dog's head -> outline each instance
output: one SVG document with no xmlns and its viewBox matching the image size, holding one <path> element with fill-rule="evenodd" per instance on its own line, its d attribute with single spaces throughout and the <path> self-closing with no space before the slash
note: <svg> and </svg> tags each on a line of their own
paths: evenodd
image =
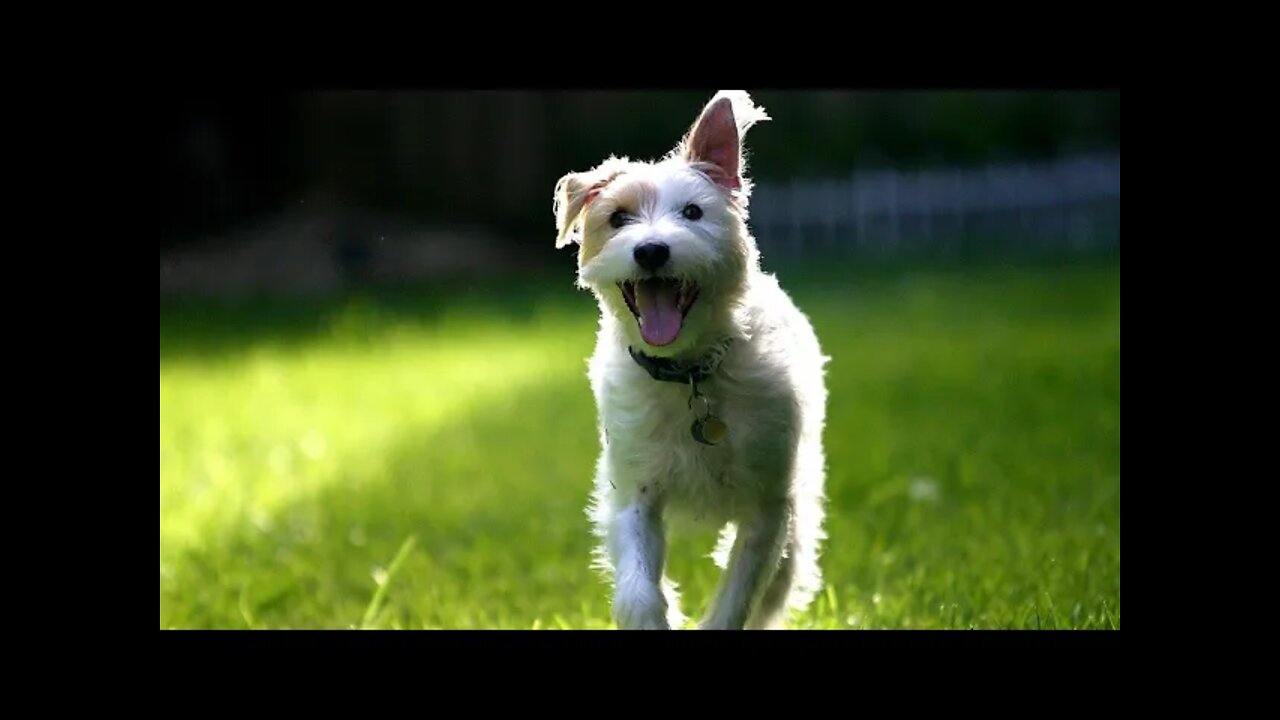
<svg viewBox="0 0 1280 720">
<path fill-rule="evenodd" d="M 578 243 L 578 284 L 594 291 L 605 311 L 613 314 L 627 330 L 630 341 L 651 354 L 672 356 L 693 347 L 703 335 L 716 332 L 743 291 L 748 273 L 757 261 L 757 250 L 745 224 L 750 187 L 746 175 L 742 138 L 754 123 L 770 118 L 742 91 L 721 91 L 707 104 L 686 136 L 668 156 L 654 163 L 611 157 L 592 170 L 567 174 L 556 183 L 554 208 L 558 234 L 557 247 Z"/>
</svg>

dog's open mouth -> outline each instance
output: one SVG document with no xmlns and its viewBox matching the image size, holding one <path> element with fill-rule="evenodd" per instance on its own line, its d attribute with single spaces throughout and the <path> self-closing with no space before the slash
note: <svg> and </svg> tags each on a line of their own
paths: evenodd
<svg viewBox="0 0 1280 720">
<path fill-rule="evenodd" d="M 692 282 L 666 278 L 654 278 L 636 281 L 625 281 L 619 284 L 625 301 L 638 322 L 641 335 L 645 342 L 652 346 L 665 346 L 675 341 L 682 329 L 685 317 L 698 297 L 699 287 Z"/>
</svg>

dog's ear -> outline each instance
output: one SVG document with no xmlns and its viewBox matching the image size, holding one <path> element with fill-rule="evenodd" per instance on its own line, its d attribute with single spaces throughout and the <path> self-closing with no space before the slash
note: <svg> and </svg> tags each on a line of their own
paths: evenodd
<svg viewBox="0 0 1280 720">
<path fill-rule="evenodd" d="M 744 190 L 745 159 L 742 141 L 748 129 L 758 122 L 771 119 L 764 110 L 756 106 L 745 91 L 720 91 L 705 107 L 682 144 L 682 156 L 689 162 L 702 165 L 713 181 L 732 192 Z"/>
<path fill-rule="evenodd" d="M 556 248 L 562 248 L 570 244 L 581 242 L 581 217 L 583 212 L 605 186 L 622 172 L 624 166 L 628 162 L 626 158 L 611 158 L 594 169 L 584 172 L 566 174 L 557 181 L 554 192 L 553 209 L 556 220 L 557 237 Z"/>
<path fill-rule="evenodd" d="M 579 219 L 587 197 L 586 186 L 582 173 L 571 173 L 565 175 L 558 180 L 555 187 L 553 210 L 556 220 L 557 237 L 556 248 L 559 249 L 576 242 L 580 242 Z"/>
</svg>

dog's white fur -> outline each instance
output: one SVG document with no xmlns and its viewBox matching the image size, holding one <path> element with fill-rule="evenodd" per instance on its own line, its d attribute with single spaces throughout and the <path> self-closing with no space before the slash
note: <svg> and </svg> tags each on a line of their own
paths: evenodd
<svg viewBox="0 0 1280 720">
<path fill-rule="evenodd" d="M 597 566 L 613 575 L 613 617 L 620 628 L 665 629 L 684 625 L 675 584 L 663 576 L 668 521 L 689 520 L 724 528 L 714 557 L 724 572 L 702 629 L 780 628 L 791 610 L 805 609 L 821 583 L 819 548 L 824 538 L 824 457 L 822 439 L 826 400 L 823 353 L 811 325 L 772 276 L 760 270 L 756 244 L 746 225 L 750 185 L 745 176 L 741 137 L 755 122 L 770 119 L 743 91 L 723 91 L 708 103 L 685 138 L 667 157 L 651 163 L 612 157 L 590 171 L 566 174 L 555 186 L 558 247 L 579 242 L 578 285 L 593 292 L 601 309 L 600 329 L 588 372 L 599 415 L 600 452 L 589 513 L 600 539 Z M 640 242 L 666 242 L 671 258 L 656 274 L 695 281 L 701 290 L 676 340 L 662 348 L 645 344 L 617 283 L 649 277 L 634 261 L 633 250 Z M 659 358 L 700 359 L 726 336 L 734 340 L 714 376 L 698 387 L 730 429 L 726 440 L 717 446 L 700 445 L 691 436 L 690 386 L 655 380 L 630 357 L 627 346 Z M 633 221 L 615 230 L 608 218 L 618 208 L 632 214 Z M 681 215 L 689 202 L 704 211 L 697 221 Z"/>
</svg>

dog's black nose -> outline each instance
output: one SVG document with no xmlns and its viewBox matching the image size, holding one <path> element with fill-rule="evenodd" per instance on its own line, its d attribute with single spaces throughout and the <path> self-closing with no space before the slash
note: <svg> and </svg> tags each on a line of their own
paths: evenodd
<svg viewBox="0 0 1280 720">
<path fill-rule="evenodd" d="M 640 267 L 649 272 L 654 272 L 666 263 L 670 255 L 669 246 L 662 243 L 645 243 L 635 247 L 634 254 L 635 260 Z"/>
</svg>

